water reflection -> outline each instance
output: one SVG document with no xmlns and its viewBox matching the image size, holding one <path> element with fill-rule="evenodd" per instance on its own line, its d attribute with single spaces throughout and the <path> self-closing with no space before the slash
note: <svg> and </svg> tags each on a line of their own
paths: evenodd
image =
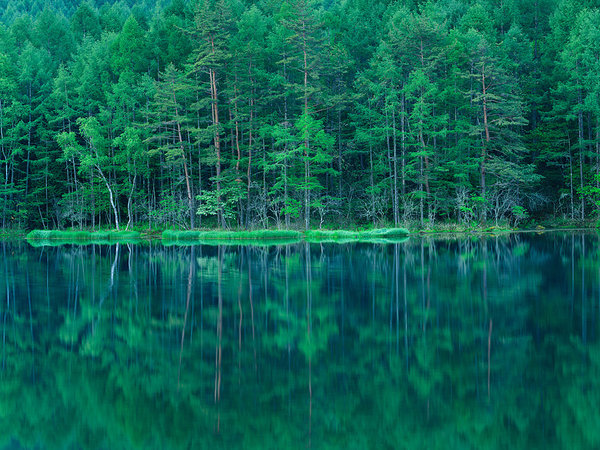
<svg viewBox="0 0 600 450">
<path fill-rule="evenodd" d="M 33 248 L 24 243 L 3 242 L 0 266 L 0 315 L 2 335 L 0 447 L 14 444 L 42 448 L 341 448 L 597 448 L 600 444 L 600 352 L 598 332 L 600 309 L 600 266 L 597 235 L 573 233 L 463 239 L 413 239 L 397 245 L 299 245 L 272 247 L 166 247 L 159 245 L 74 246 Z"/>
</svg>

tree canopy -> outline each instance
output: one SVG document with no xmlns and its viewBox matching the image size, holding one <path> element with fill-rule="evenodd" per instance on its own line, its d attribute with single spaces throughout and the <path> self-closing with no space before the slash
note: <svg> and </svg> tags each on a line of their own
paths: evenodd
<svg viewBox="0 0 600 450">
<path fill-rule="evenodd" d="M 600 3 L 553 0 L 522 2 L 473 1 L 291 0 L 282 3 L 264 0 L 85 1 L 81 2 L 5 0 L 0 2 L 0 181 L 1 227 L 10 228 L 180 227 L 298 227 L 403 224 L 429 227 L 438 222 L 518 224 L 531 219 L 554 218 L 580 222 L 597 219 L 600 201 Z"/>
</svg>

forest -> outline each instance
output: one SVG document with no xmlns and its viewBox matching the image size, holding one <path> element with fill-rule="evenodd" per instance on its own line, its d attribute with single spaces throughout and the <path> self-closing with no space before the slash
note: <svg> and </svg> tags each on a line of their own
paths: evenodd
<svg viewBox="0 0 600 450">
<path fill-rule="evenodd" d="M 229 229 L 406 226 L 423 229 L 449 223 L 517 226 L 544 223 L 592 224 L 597 220 L 600 201 L 600 2 L 588 0 L 307 0 L 83 1 L 0 0 L 0 228 L 5 229 Z"/>
</svg>

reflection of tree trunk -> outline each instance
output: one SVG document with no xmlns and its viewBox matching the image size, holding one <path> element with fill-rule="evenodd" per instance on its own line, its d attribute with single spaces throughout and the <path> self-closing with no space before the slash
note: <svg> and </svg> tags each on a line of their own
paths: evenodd
<svg viewBox="0 0 600 450">
<path fill-rule="evenodd" d="M 491 345 L 492 323 L 492 319 L 490 319 L 489 322 L 488 343 L 488 366 L 487 381 L 488 397 L 488 401 L 490 398 L 490 369 L 491 349 Z"/>
<path fill-rule="evenodd" d="M 482 245 L 482 258 L 483 262 L 482 273 L 482 292 L 483 306 L 489 314 L 488 300 L 487 277 L 487 243 L 485 240 Z M 489 322 L 488 343 L 488 400 L 490 397 L 490 354 L 491 344 L 492 322 L 491 317 Z M 483 354 L 482 357 L 483 360 Z"/>
<path fill-rule="evenodd" d="M 110 280 L 108 288 L 103 296 L 100 300 L 98 306 L 100 308 L 105 300 L 112 291 L 114 286 L 115 272 L 117 268 L 119 256 L 120 245 L 118 242 L 115 247 L 115 256 L 113 262 L 111 266 Z M 98 321 L 100 318 L 100 313 L 98 313 Z"/>
<path fill-rule="evenodd" d="M 8 264 L 4 264 L 5 270 L 5 275 L 6 297 L 6 310 L 3 316 L 3 347 L 2 370 L 6 369 L 5 368 L 6 354 L 6 325 L 7 317 L 10 307 L 10 292 L 8 272 Z M 6 243 L 3 243 L 4 261 L 7 261 L 6 248 Z"/>
<path fill-rule="evenodd" d="M 27 291 L 29 311 L 30 327 L 31 340 L 32 344 L 31 350 L 32 358 L 32 379 L 35 385 L 35 355 L 34 353 L 35 345 L 33 329 L 32 308 L 31 303 L 31 291 L 29 274 L 29 270 L 27 268 L 26 273 Z"/>
<path fill-rule="evenodd" d="M 375 276 L 371 276 L 371 295 L 372 303 L 371 301 L 372 313 L 372 324 L 375 329 Z M 373 253 L 373 257 L 371 269 L 372 273 L 375 274 L 376 272 L 376 255 L 374 251 Z"/>
<path fill-rule="evenodd" d="M 426 328 L 430 310 L 431 292 L 431 267 L 428 263 L 427 270 L 426 295 L 426 310 L 424 320 L 424 333 L 426 330 Z"/>
<path fill-rule="evenodd" d="M 182 357 L 186 326 L 190 302 L 192 287 L 192 280 L 194 260 L 194 248 L 192 245 L 190 256 L 189 268 L 186 301 L 186 307 L 184 317 L 184 321 L 182 329 L 181 338 L 181 342 L 179 358 L 178 377 L 178 391 L 180 387 L 180 378 L 182 361 Z"/>
<path fill-rule="evenodd" d="M 249 300 L 251 311 L 251 321 L 252 335 L 253 345 L 254 361 L 255 373 L 257 373 L 257 354 L 255 340 L 255 334 L 254 311 L 253 306 L 252 289 L 251 266 L 248 262 L 248 280 Z"/>
<path fill-rule="evenodd" d="M 344 281 L 344 275 L 345 271 L 343 265 L 340 271 L 340 286 L 339 291 L 340 289 L 341 309 L 341 327 L 342 349 L 342 364 L 346 365 L 345 364 L 345 304 Z"/>
<path fill-rule="evenodd" d="M 406 252 L 403 259 L 403 286 L 404 308 L 404 313 L 405 337 L 404 337 L 406 364 L 407 371 L 408 371 L 409 365 L 408 340 L 408 317 L 407 294 L 407 281 L 406 258 Z"/>
<path fill-rule="evenodd" d="M 218 246 L 218 277 L 217 281 L 218 297 L 217 335 L 217 340 L 215 350 L 215 383 L 214 398 L 215 404 L 219 405 L 220 399 L 221 371 L 222 343 L 222 274 L 223 252 L 223 246 Z M 217 433 L 220 429 L 220 407 L 217 407 Z"/>
<path fill-rule="evenodd" d="M 263 289 L 264 295 L 263 293 L 264 301 L 265 305 L 269 303 L 268 293 L 267 266 L 268 265 L 267 260 L 267 253 L 263 251 L 261 254 L 261 267 L 263 268 L 262 272 L 263 276 Z M 269 308 L 265 308 L 265 332 L 268 332 L 268 322 Z"/>
<path fill-rule="evenodd" d="M 422 321 L 422 328 L 423 334 L 425 331 L 425 300 L 426 298 L 424 268 L 424 244 L 422 240 L 421 243 L 421 294 L 422 312 L 423 316 Z"/>
<path fill-rule="evenodd" d="M 50 326 L 50 302 L 49 279 L 49 261 L 48 252 L 46 252 L 46 289 L 47 311 L 47 323 L 48 329 Z M 95 291 L 94 286 L 95 288 L 94 279 L 96 277 L 92 277 L 92 301 L 95 302 Z M 95 255 L 95 247 L 93 247 L 94 257 Z M 92 323 L 92 333 L 93 331 L 93 321 Z M 96 259 L 93 257 L 92 262 Z"/>
<path fill-rule="evenodd" d="M 286 310 L 287 330 L 287 336 L 288 340 L 287 344 L 288 356 L 288 415 L 291 415 L 291 378 L 291 338 L 290 322 L 289 299 L 289 269 L 288 264 L 290 256 L 290 246 L 286 246 L 285 267 L 285 306 Z"/>
<path fill-rule="evenodd" d="M 488 310 L 487 293 L 488 295 L 487 288 L 487 263 L 486 265 L 487 259 L 487 242 L 483 241 L 483 255 L 482 278 L 482 295 L 485 309 Z"/>
<path fill-rule="evenodd" d="M 582 252 L 581 259 L 582 263 L 581 264 L 581 300 L 582 310 L 581 315 L 582 341 L 584 345 L 587 343 L 586 315 L 585 302 L 585 247 L 585 237 L 583 234 L 581 237 Z"/>
<path fill-rule="evenodd" d="M 114 280 L 115 272 L 118 261 L 119 255 L 120 245 L 118 242 L 116 245 L 115 253 L 115 257 L 113 261 L 111 268 L 110 287 L 111 291 L 114 284 Z"/>
<path fill-rule="evenodd" d="M 394 293 L 395 297 L 396 319 L 396 353 L 399 354 L 399 245 L 394 243 L 394 258 L 395 286 Z"/>
<path fill-rule="evenodd" d="M 571 282 L 570 305 L 571 307 L 570 310 L 571 315 L 570 320 L 571 323 L 573 319 L 574 309 L 574 300 L 575 286 L 574 288 L 575 280 L 575 271 L 574 250 L 574 246 L 575 242 L 574 233 L 572 233 L 571 236 Z"/>
<path fill-rule="evenodd" d="M 203 339 L 204 323 L 203 319 L 204 315 L 204 288 L 203 290 L 204 283 L 203 270 L 202 265 L 199 265 L 200 304 L 200 318 L 199 322 L 200 326 L 200 359 L 204 361 L 204 341 Z M 200 383 L 200 390 L 204 392 L 204 377 L 202 377 Z M 203 257 L 202 246 L 199 246 L 199 257 L 202 258 Z"/>
<path fill-rule="evenodd" d="M 308 353 L 308 363 L 309 367 L 308 380 L 309 402 L 309 409 L 308 426 L 309 432 L 308 443 L 308 447 L 311 448 L 312 426 L 312 359 L 311 336 L 311 281 L 312 283 L 311 275 L 310 258 L 311 260 L 310 251 L 310 244 L 306 243 L 306 294 L 306 307 L 307 329 Z"/>
<path fill-rule="evenodd" d="M 242 328 L 243 312 L 241 303 L 242 289 L 242 279 L 240 275 L 238 289 L 238 309 L 239 313 L 238 334 L 238 385 L 241 385 L 241 356 L 242 338 L 241 336 Z M 241 269 L 239 274 L 241 275 Z"/>
</svg>

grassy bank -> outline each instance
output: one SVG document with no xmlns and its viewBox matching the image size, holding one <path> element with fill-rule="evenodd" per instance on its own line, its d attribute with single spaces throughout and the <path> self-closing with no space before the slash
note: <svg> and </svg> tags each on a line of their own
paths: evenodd
<svg viewBox="0 0 600 450">
<path fill-rule="evenodd" d="M 405 240 L 411 235 L 429 235 L 454 236 L 479 234 L 498 235 L 496 234 L 569 230 L 598 230 L 594 227 L 545 227 L 538 225 L 536 227 L 517 229 L 504 226 L 461 226 L 450 223 L 441 223 L 429 229 L 421 229 L 417 227 L 405 228 L 383 228 L 367 230 L 338 230 L 318 229 L 305 231 L 289 230 L 255 230 L 251 231 L 215 230 L 194 230 L 190 231 L 166 230 L 162 232 L 155 230 L 146 230 L 142 233 L 135 231 L 81 231 L 33 230 L 25 236 L 32 245 L 93 244 L 113 244 L 118 242 L 125 243 L 162 239 L 163 245 L 256 245 L 260 246 L 275 245 L 286 245 L 300 242 L 321 243 L 348 243 L 357 242 L 380 243 L 397 243 Z M 5 237 L 23 237 L 25 232 L 12 231 Z"/>
<path fill-rule="evenodd" d="M 33 230 L 25 236 L 27 240 L 34 245 L 59 245 L 69 243 L 85 244 L 89 243 L 108 244 L 118 243 L 135 242 L 140 239 L 140 233 L 136 231 L 101 231 L 93 232 L 80 230 L 76 231 L 42 230 Z"/>
</svg>

